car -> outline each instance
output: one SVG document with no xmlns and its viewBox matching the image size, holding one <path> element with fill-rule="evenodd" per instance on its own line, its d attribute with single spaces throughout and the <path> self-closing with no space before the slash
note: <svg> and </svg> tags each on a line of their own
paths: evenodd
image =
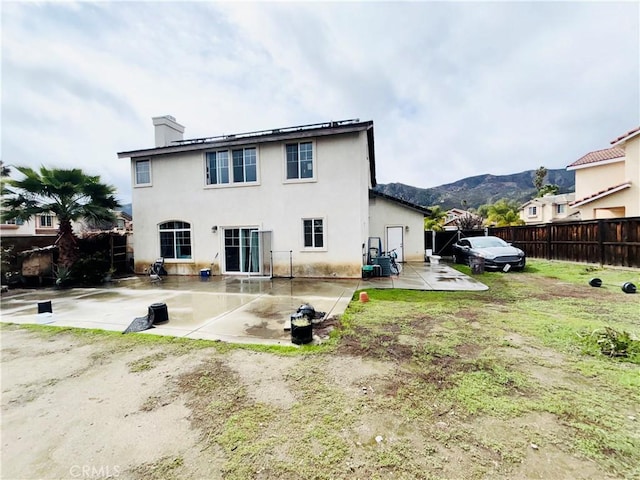
<svg viewBox="0 0 640 480">
<path fill-rule="evenodd" d="M 498 237 L 492 236 L 479 236 L 459 239 L 453 246 L 453 259 L 455 263 L 470 265 L 470 259 L 475 257 L 484 259 L 484 265 L 485 269 L 507 269 L 523 270 L 526 264 L 526 254 L 520 249 L 515 247 Z"/>
</svg>

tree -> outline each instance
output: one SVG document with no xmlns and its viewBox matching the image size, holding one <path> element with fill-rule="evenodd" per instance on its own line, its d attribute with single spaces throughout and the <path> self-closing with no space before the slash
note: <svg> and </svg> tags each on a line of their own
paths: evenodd
<svg viewBox="0 0 640 480">
<path fill-rule="evenodd" d="M 445 210 L 444 212 L 439 205 L 435 206 L 428 207 L 430 211 L 429 215 L 424 219 L 424 226 L 425 230 L 442 231 L 443 229 L 442 224 L 447 214 Z"/>
<path fill-rule="evenodd" d="M 545 179 L 548 173 L 548 171 L 544 166 L 540 166 L 535 172 L 535 174 L 533 182 L 537 192 L 539 192 L 542 188 L 544 184 Z"/>
<path fill-rule="evenodd" d="M 81 169 L 49 169 L 43 166 L 38 171 L 25 167 L 14 167 L 25 177 L 19 180 L 11 179 L 5 181 L 7 186 L 2 197 L 3 220 L 14 218 L 26 221 L 39 214 L 54 214 L 57 218 L 60 225 L 56 242 L 59 248 L 59 266 L 69 270 L 78 258 L 77 241 L 71 223 L 82 218 L 94 221 L 114 219 L 113 209 L 120 206 L 115 197 L 115 187 L 100 182 L 100 177 L 87 175 Z"/>
<path fill-rule="evenodd" d="M 483 227 L 483 218 L 477 215 L 470 213 L 465 213 L 465 214 L 457 218 L 455 222 L 459 230 L 468 230 L 479 229 Z"/>
<path fill-rule="evenodd" d="M 519 217 L 519 205 L 516 201 L 512 201 L 503 198 L 492 205 L 487 206 L 486 210 L 487 212 L 487 223 L 500 227 L 502 226 L 519 225 L 523 225 L 524 221 Z"/>
<path fill-rule="evenodd" d="M 557 194 L 560 189 L 559 185 L 544 183 L 546 177 L 548 173 L 548 171 L 543 165 L 536 170 L 533 183 L 537 191 L 537 197 L 541 197 L 547 194 Z"/>
</svg>

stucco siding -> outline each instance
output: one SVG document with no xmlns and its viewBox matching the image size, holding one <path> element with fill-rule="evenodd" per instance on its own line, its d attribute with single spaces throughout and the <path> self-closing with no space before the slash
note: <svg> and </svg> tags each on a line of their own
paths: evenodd
<svg viewBox="0 0 640 480">
<path fill-rule="evenodd" d="M 575 173 L 575 187 L 576 199 L 581 199 L 610 187 L 626 181 L 625 162 L 615 162 L 610 164 L 591 166 L 587 168 L 577 169 Z"/>
<path fill-rule="evenodd" d="M 369 205 L 370 237 L 381 237 L 383 244 L 383 250 L 388 250 L 387 239 L 387 227 L 401 226 L 403 233 L 403 243 L 404 261 L 423 261 L 425 252 L 424 239 L 424 214 L 414 210 L 404 207 L 384 198 L 378 197 L 370 198 Z"/>
<path fill-rule="evenodd" d="M 314 159 L 315 181 L 289 182 L 285 180 L 285 148 L 283 142 L 256 144 L 258 163 L 258 184 L 207 186 L 205 179 L 205 153 L 201 151 L 153 157 L 151 161 L 152 187 L 133 187 L 133 206 L 136 271 L 140 272 L 160 255 L 158 224 L 176 219 L 191 224 L 192 260 L 166 260 L 166 268 L 172 274 L 197 274 L 201 268 L 212 268 L 214 273 L 225 272 L 224 255 L 224 228 L 255 228 L 271 232 L 271 249 L 278 252 L 274 257 L 275 274 L 289 272 L 288 250 L 292 252 L 294 276 L 321 276 L 356 277 L 360 275 L 363 229 L 367 228 L 367 219 L 368 159 L 362 155 L 367 149 L 366 131 L 314 139 Z M 302 221 L 311 218 L 323 218 L 326 240 L 324 248 L 311 251 L 304 248 Z"/>
</svg>

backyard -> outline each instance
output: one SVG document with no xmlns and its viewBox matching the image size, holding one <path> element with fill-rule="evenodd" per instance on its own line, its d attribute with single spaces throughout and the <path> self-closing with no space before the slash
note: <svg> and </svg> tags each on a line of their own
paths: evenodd
<svg viewBox="0 0 640 480">
<path fill-rule="evenodd" d="M 628 281 L 640 286 L 640 271 L 531 260 L 524 272 L 486 273 L 476 277 L 491 288 L 482 292 L 431 292 L 396 290 L 367 290 L 370 302 L 359 303 L 359 291 L 326 343 L 301 348 L 236 345 L 219 342 L 64 328 L 2 324 L 2 478 L 253 479 L 321 479 L 640 478 L 640 295 L 624 293 L 619 286 Z M 593 288 L 587 284 L 592 276 L 603 279 L 603 287 Z"/>
</svg>

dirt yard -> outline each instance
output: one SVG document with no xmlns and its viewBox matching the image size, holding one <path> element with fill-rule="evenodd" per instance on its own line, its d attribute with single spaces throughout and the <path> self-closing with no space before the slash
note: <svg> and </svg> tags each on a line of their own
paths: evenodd
<svg viewBox="0 0 640 480">
<path fill-rule="evenodd" d="M 99 337 L 81 337 L 68 333 L 50 335 L 13 328 L 2 328 L 2 479 L 122 478 L 135 479 L 273 478 L 276 471 L 281 478 L 331 478 L 313 469 L 312 457 L 318 456 L 320 467 L 345 447 L 349 451 L 333 478 L 573 478 L 611 478 L 593 462 L 564 452 L 561 446 L 568 429 L 551 414 L 531 413 L 514 421 L 482 417 L 468 421 L 453 410 L 440 410 L 427 430 L 400 411 L 385 407 L 385 397 L 398 395 L 399 377 L 404 375 L 393 361 L 368 360 L 347 355 L 292 357 L 242 350 L 219 353 L 215 348 L 191 348 L 180 345 L 129 344 Z M 545 359 L 545 367 L 535 363 L 527 367 L 532 375 L 550 385 L 571 387 L 576 380 L 563 376 L 559 368 L 564 360 L 554 353 L 526 350 L 527 355 Z M 255 442 L 268 444 L 267 453 L 258 459 L 250 454 Z M 230 417 L 219 418 L 217 409 L 233 414 L 238 427 L 223 428 Z M 520 446 L 515 452 L 504 448 L 514 441 Z M 310 420 L 304 411 L 306 404 L 316 418 Z M 407 459 L 403 456 L 412 450 L 418 457 Z M 515 336 L 509 340 L 518 344 L 523 340 Z M 233 453 L 246 450 L 238 459 Z"/>
</svg>

